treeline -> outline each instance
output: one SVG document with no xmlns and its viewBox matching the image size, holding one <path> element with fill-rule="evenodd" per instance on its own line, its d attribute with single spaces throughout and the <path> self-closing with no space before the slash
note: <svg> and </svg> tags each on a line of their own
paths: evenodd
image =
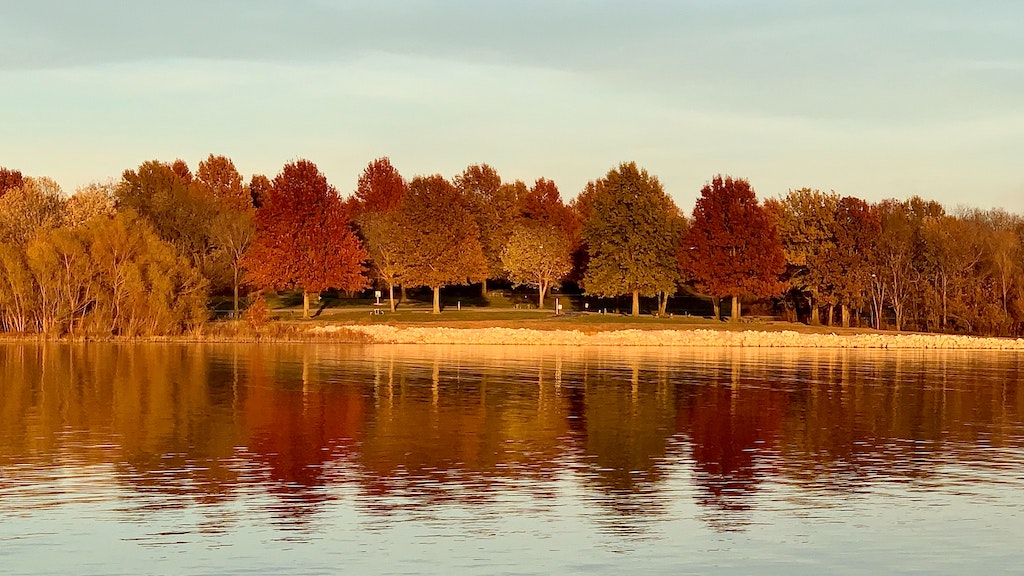
<svg viewBox="0 0 1024 576">
<path fill-rule="evenodd" d="M 288 163 L 273 180 L 256 174 L 246 182 L 228 157 L 209 155 L 193 172 L 184 161 L 151 161 L 124 172 L 119 182 L 89 185 L 68 196 L 51 180 L 0 167 L 0 329 L 9 332 L 126 336 L 174 334 L 200 329 L 210 317 L 211 294 L 231 294 L 238 312 L 243 289 L 302 290 L 306 316 L 311 296 L 329 289 L 357 292 L 372 286 L 386 291 L 393 311 L 399 287 L 432 288 L 434 312 L 440 312 L 440 291 L 445 286 L 478 283 L 486 296 L 489 279 L 535 288 L 541 308 L 550 289 L 570 280 L 592 297 L 631 297 L 631 314 L 640 315 L 642 298 L 656 298 L 652 312 L 665 314 L 671 296 L 682 294 L 710 301 L 717 318 L 728 301 L 732 319 L 739 319 L 744 304 L 754 304 L 764 312 L 806 322 L 945 332 L 1015 335 L 1024 327 L 1023 220 L 1003 211 L 960 210 L 949 214 L 941 205 L 918 198 L 872 202 L 804 188 L 760 203 L 747 180 L 717 175 L 708 182 L 689 217 L 676 206 L 656 177 L 628 162 L 593 181 L 568 205 L 552 180 L 506 182 L 488 164 L 474 165 L 450 179 L 436 174 L 405 179 L 385 157 L 371 162 L 359 178 L 353 194 L 344 197 L 309 160 Z"/>
</svg>

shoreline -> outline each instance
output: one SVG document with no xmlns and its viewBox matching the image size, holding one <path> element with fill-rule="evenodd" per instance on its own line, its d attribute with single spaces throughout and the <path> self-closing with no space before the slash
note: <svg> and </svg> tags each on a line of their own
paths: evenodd
<svg viewBox="0 0 1024 576">
<path fill-rule="evenodd" d="M 578 330 L 541 330 L 522 328 L 397 327 L 388 325 L 320 326 L 308 330 L 315 334 L 332 334 L 343 330 L 356 333 L 367 343 L 376 344 L 488 345 L 522 346 L 527 345 L 574 346 L 732 348 L 819 348 L 842 349 L 896 349 L 901 350 L 924 349 L 949 350 L 1024 350 L 1024 339 L 925 334 L 900 334 L 880 333 L 862 334 L 806 333 L 790 330 L 777 331 L 751 330 L 732 331 L 708 329 L 655 329 L 649 330 L 627 329 L 588 333 Z"/>
<path fill-rule="evenodd" d="M 839 334 L 785 330 L 692 328 L 612 329 L 588 331 L 573 328 L 545 329 L 497 327 L 398 326 L 387 324 L 328 324 L 311 326 L 289 325 L 276 330 L 251 332 L 212 332 L 189 335 L 122 338 L 52 337 L 36 334 L 0 334 L 0 343 L 128 343 L 228 344 L 235 343 L 285 344 L 324 343 L 382 345 L 459 345 L 666 348 L 752 348 L 916 350 L 969 350 L 1024 351 L 1024 338 L 1008 338 L 937 334 L 872 332 Z"/>
</svg>

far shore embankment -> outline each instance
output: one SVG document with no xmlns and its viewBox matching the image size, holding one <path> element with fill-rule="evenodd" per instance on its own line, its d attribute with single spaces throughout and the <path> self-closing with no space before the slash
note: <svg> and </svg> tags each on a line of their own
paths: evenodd
<svg viewBox="0 0 1024 576">
<path fill-rule="evenodd" d="M 256 329 L 243 321 L 221 321 L 212 323 L 193 333 L 173 336 L 131 337 L 62 336 L 56 337 L 38 334 L 0 334 L 0 342 L 59 342 L 76 343 L 99 342 L 132 343 L 250 343 L 275 344 L 321 343 L 388 345 L 396 344 L 600 347 L 747 348 L 918 350 L 987 350 L 1024 351 L 1024 339 L 846 329 L 779 322 L 757 323 L 742 325 L 712 321 L 680 325 L 653 325 L 640 322 L 620 324 L 589 324 L 571 320 L 567 323 L 553 324 L 547 321 L 524 320 L 491 322 L 458 320 L 425 322 L 372 322 L 333 319 L 329 321 L 275 321 Z"/>
<path fill-rule="evenodd" d="M 501 345 L 693 347 L 793 348 L 1003 350 L 1024 350 L 1024 339 L 994 338 L 931 334 L 868 333 L 861 334 L 807 333 L 791 330 L 772 331 L 760 330 L 666 329 L 639 330 L 635 329 L 610 330 L 589 333 L 579 330 L 546 330 L 497 327 L 465 328 L 408 326 L 374 325 L 327 325 L 312 327 L 307 331 L 314 336 L 336 335 L 344 339 L 346 334 L 354 336 L 357 341 L 380 344 Z"/>
</svg>

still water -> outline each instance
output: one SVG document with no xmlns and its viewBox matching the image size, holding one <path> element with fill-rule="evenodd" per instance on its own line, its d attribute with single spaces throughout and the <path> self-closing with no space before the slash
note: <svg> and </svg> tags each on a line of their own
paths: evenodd
<svg viewBox="0 0 1024 576">
<path fill-rule="evenodd" d="M 0 565 L 6 574 L 1019 574 L 1024 558 L 1024 356 L 1007 353 L 604 349 L 303 345 L 40 345 L 0 344 Z"/>
</svg>

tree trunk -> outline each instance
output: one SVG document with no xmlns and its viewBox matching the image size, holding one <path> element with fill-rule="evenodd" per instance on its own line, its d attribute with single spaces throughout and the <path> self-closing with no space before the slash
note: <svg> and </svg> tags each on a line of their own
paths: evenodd
<svg viewBox="0 0 1024 576">
<path fill-rule="evenodd" d="M 665 316 L 667 313 L 667 305 L 669 296 L 667 292 L 662 292 L 659 303 L 659 311 L 658 309 L 659 316 Z"/>
<path fill-rule="evenodd" d="M 741 315 L 741 305 L 739 297 L 733 294 L 732 298 L 731 321 L 734 322 L 739 322 Z"/>
<path fill-rule="evenodd" d="M 303 318 L 310 318 L 309 312 L 310 304 L 310 293 L 303 290 Z"/>
<path fill-rule="evenodd" d="M 819 310 L 816 302 L 813 296 L 809 296 L 808 300 L 810 304 L 810 319 L 809 321 L 810 325 L 820 325 L 820 319 Z"/>
<path fill-rule="evenodd" d="M 834 318 L 835 304 L 829 304 L 827 315 L 827 326 L 834 326 Z"/>
<path fill-rule="evenodd" d="M 844 303 L 845 304 L 841 304 L 841 315 L 842 325 L 845 329 L 850 327 L 850 309 L 848 305 Z"/>
<path fill-rule="evenodd" d="M 715 320 L 721 320 L 721 303 L 720 299 L 716 296 L 712 296 L 711 299 L 713 307 L 713 315 Z"/>
<path fill-rule="evenodd" d="M 440 309 L 440 286 L 436 286 L 438 287 L 433 287 L 433 308 L 432 312 L 435 314 L 439 314 L 441 310 Z"/>
<path fill-rule="evenodd" d="M 395 312 L 396 308 L 396 304 L 394 296 L 394 286 L 391 284 L 389 284 L 389 303 L 391 312 Z"/>
<path fill-rule="evenodd" d="M 408 299 L 406 290 L 406 286 L 407 285 L 403 284 L 400 287 L 400 302 L 406 302 Z"/>
<path fill-rule="evenodd" d="M 237 317 L 239 313 L 239 269 L 236 264 L 233 268 L 233 308 L 235 317 Z"/>
<path fill-rule="evenodd" d="M 948 321 L 948 317 L 947 280 L 944 274 L 941 281 L 942 291 L 941 295 L 942 301 L 942 313 L 940 323 L 940 331 L 945 332 Z"/>
<path fill-rule="evenodd" d="M 488 279 L 484 278 L 481 284 L 481 297 L 483 298 L 487 298 L 488 293 L 487 284 L 487 280 Z"/>
<path fill-rule="evenodd" d="M 545 296 L 547 289 L 546 283 L 539 283 L 538 288 L 538 309 L 543 309 L 544 307 Z"/>
<path fill-rule="evenodd" d="M 638 317 L 640 314 L 639 291 L 635 290 L 632 293 L 632 306 L 631 315 L 634 317 Z"/>
</svg>

